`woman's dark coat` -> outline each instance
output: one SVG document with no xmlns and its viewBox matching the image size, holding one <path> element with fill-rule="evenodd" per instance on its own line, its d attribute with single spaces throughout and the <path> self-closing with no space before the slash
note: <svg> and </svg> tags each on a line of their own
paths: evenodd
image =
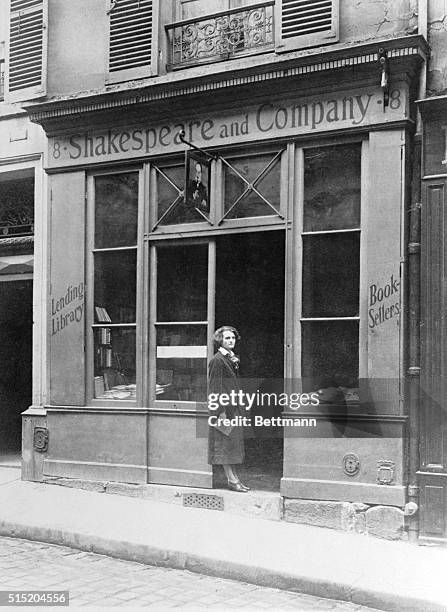
<svg viewBox="0 0 447 612">
<path fill-rule="evenodd" d="M 209 427 L 209 463 L 221 465 L 224 464 L 241 464 L 244 460 L 244 439 L 242 426 L 234 426 L 229 435 L 226 435 L 214 427 Z M 231 391 L 239 391 L 240 387 L 237 372 L 231 362 L 229 356 L 225 355 L 218 351 L 211 360 L 209 366 L 209 371 L 208 394 L 214 393 L 218 395 L 225 394 L 230 395 Z M 230 404 L 226 406 L 219 405 L 217 410 L 210 410 L 210 414 L 218 416 L 225 412 L 226 418 L 232 418 L 236 416 L 244 416 L 244 410 L 238 405 L 234 406 Z"/>
</svg>

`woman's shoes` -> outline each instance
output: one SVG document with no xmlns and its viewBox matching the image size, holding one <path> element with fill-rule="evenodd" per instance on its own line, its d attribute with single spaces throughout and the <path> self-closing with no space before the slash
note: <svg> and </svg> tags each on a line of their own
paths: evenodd
<svg viewBox="0 0 447 612">
<path fill-rule="evenodd" d="M 243 485 L 240 481 L 234 482 L 228 481 L 228 486 L 229 490 L 240 492 L 246 492 L 250 490 L 250 488 Z"/>
</svg>

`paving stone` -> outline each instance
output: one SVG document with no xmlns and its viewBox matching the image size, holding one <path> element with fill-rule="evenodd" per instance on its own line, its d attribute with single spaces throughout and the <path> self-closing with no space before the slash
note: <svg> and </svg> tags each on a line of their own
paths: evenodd
<svg viewBox="0 0 447 612">
<path fill-rule="evenodd" d="M 168 568 L 149 567 L 135 562 L 125 561 L 85 552 L 74 552 L 63 547 L 0 537 L 0 563 L 3 590 L 70 590 L 70 603 L 74 606 L 123 607 L 174 608 L 255 609 L 336 610 L 350 612 L 360 611 L 367 612 L 367 608 L 347 603 L 333 601 L 285 591 Z"/>
</svg>

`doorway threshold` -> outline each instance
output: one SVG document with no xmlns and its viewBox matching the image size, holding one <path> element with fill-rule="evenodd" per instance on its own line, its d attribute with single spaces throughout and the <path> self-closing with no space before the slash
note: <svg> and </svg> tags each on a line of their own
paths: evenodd
<svg viewBox="0 0 447 612">
<path fill-rule="evenodd" d="M 0 468 L 4 468 L 21 469 L 21 464 L 22 460 L 20 452 L 6 451 L 0 451 Z"/>
<path fill-rule="evenodd" d="M 200 508 L 207 508 L 214 511 L 222 511 L 241 516 L 279 521 L 282 519 L 283 502 L 279 492 L 271 492 L 259 490 L 251 490 L 245 493 L 235 492 L 222 488 L 216 488 L 210 489 L 191 487 L 156 484 L 132 484 L 113 482 L 95 481 L 57 477 L 44 477 L 43 483 L 82 489 L 104 493 L 121 495 L 140 498 L 163 503 L 172 503 L 185 506 Z"/>
</svg>

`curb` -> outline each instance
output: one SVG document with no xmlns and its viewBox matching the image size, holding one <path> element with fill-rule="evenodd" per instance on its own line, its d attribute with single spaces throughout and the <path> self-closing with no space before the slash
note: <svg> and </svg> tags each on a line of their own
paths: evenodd
<svg viewBox="0 0 447 612">
<path fill-rule="evenodd" d="M 167 550 L 145 544 L 103 538 L 92 534 L 36 525 L 26 525 L 8 521 L 0 520 L 0 535 L 64 546 L 79 550 L 154 566 L 190 571 L 196 573 L 250 583 L 261 586 L 302 593 L 318 597 L 338 600 L 392 612 L 447 612 L 447 607 L 438 603 L 398 593 L 394 593 L 323 579 L 270 570 L 264 567 L 256 567 L 231 561 L 221 561 L 216 559 L 175 550 Z"/>
</svg>

